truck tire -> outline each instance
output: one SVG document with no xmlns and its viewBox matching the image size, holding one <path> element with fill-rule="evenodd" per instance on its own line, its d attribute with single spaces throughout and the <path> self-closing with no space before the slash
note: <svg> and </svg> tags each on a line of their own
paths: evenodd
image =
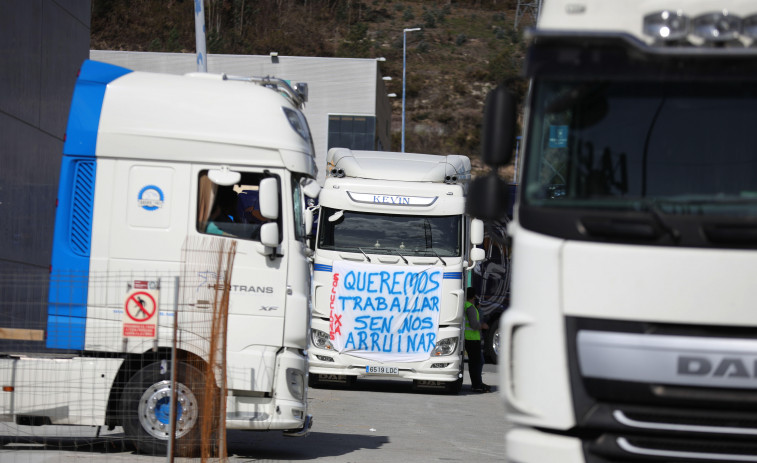
<svg viewBox="0 0 757 463">
<path fill-rule="evenodd" d="M 485 356 L 487 361 L 492 364 L 498 364 L 499 348 L 499 320 L 497 320 L 491 328 L 487 330 L 484 349 Z"/>
<path fill-rule="evenodd" d="M 167 455 L 170 432 L 170 423 L 171 375 L 170 362 L 163 361 L 150 364 L 140 370 L 129 379 L 123 393 L 122 407 L 123 425 L 125 433 L 140 453 L 151 455 Z M 177 421 L 175 453 L 178 456 L 198 456 L 201 446 L 201 421 L 206 413 L 203 409 L 204 390 L 205 384 L 203 373 L 191 365 L 182 362 L 178 364 L 177 377 Z"/>
</svg>

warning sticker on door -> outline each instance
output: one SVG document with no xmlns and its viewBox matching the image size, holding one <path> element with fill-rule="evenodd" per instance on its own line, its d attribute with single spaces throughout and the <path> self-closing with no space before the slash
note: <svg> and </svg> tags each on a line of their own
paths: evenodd
<svg viewBox="0 0 757 463">
<path fill-rule="evenodd" d="M 148 338 L 155 338 L 157 333 L 158 307 L 158 291 L 147 289 L 148 285 L 141 281 L 135 281 L 132 290 L 128 292 L 124 305 L 123 332 L 123 337 Z"/>
</svg>

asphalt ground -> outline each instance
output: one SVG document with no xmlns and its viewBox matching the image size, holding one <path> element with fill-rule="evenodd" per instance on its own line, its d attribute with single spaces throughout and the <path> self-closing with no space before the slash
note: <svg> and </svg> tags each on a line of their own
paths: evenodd
<svg viewBox="0 0 757 463">
<path fill-rule="evenodd" d="M 314 423 L 310 436 L 298 438 L 285 437 L 279 432 L 246 432 L 229 430 L 227 435 L 229 462 L 300 462 L 347 463 L 370 462 L 504 462 L 504 434 L 506 427 L 503 404 L 498 390 L 496 365 L 484 366 L 484 382 L 493 386 L 492 393 L 478 393 L 471 391 L 467 370 L 461 394 L 453 395 L 412 391 L 410 381 L 385 379 L 361 379 L 351 390 L 310 388 L 309 393 L 310 412 L 314 417 Z M 149 457 L 137 454 L 124 441 L 121 427 L 109 432 L 101 429 L 98 437 L 96 427 L 56 426 L 31 427 L 0 423 L 0 463 L 165 462 L 167 457 Z M 198 462 L 201 460 L 176 458 L 177 462 Z"/>
</svg>

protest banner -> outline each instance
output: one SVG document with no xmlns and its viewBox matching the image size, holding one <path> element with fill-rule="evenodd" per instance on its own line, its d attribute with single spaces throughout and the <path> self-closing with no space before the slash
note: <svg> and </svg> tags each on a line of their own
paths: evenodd
<svg viewBox="0 0 757 463">
<path fill-rule="evenodd" d="M 372 360 L 386 362 L 408 362 L 425 360 L 429 358 L 437 340 L 443 276 L 443 269 L 439 267 L 404 267 L 335 261 L 333 265 L 330 301 L 330 339 L 336 351 Z"/>
</svg>

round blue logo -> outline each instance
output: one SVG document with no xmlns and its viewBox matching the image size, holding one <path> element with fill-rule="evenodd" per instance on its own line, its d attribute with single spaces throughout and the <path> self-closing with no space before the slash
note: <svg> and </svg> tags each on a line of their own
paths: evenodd
<svg viewBox="0 0 757 463">
<path fill-rule="evenodd" d="M 164 195 L 162 191 L 158 186 L 152 185 L 147 185 L 141 189 L 138 195 L 138 205 L 144 209 L 150 211 L 156 210 L 162 207 L 164 203 Z"/>
</svg>

